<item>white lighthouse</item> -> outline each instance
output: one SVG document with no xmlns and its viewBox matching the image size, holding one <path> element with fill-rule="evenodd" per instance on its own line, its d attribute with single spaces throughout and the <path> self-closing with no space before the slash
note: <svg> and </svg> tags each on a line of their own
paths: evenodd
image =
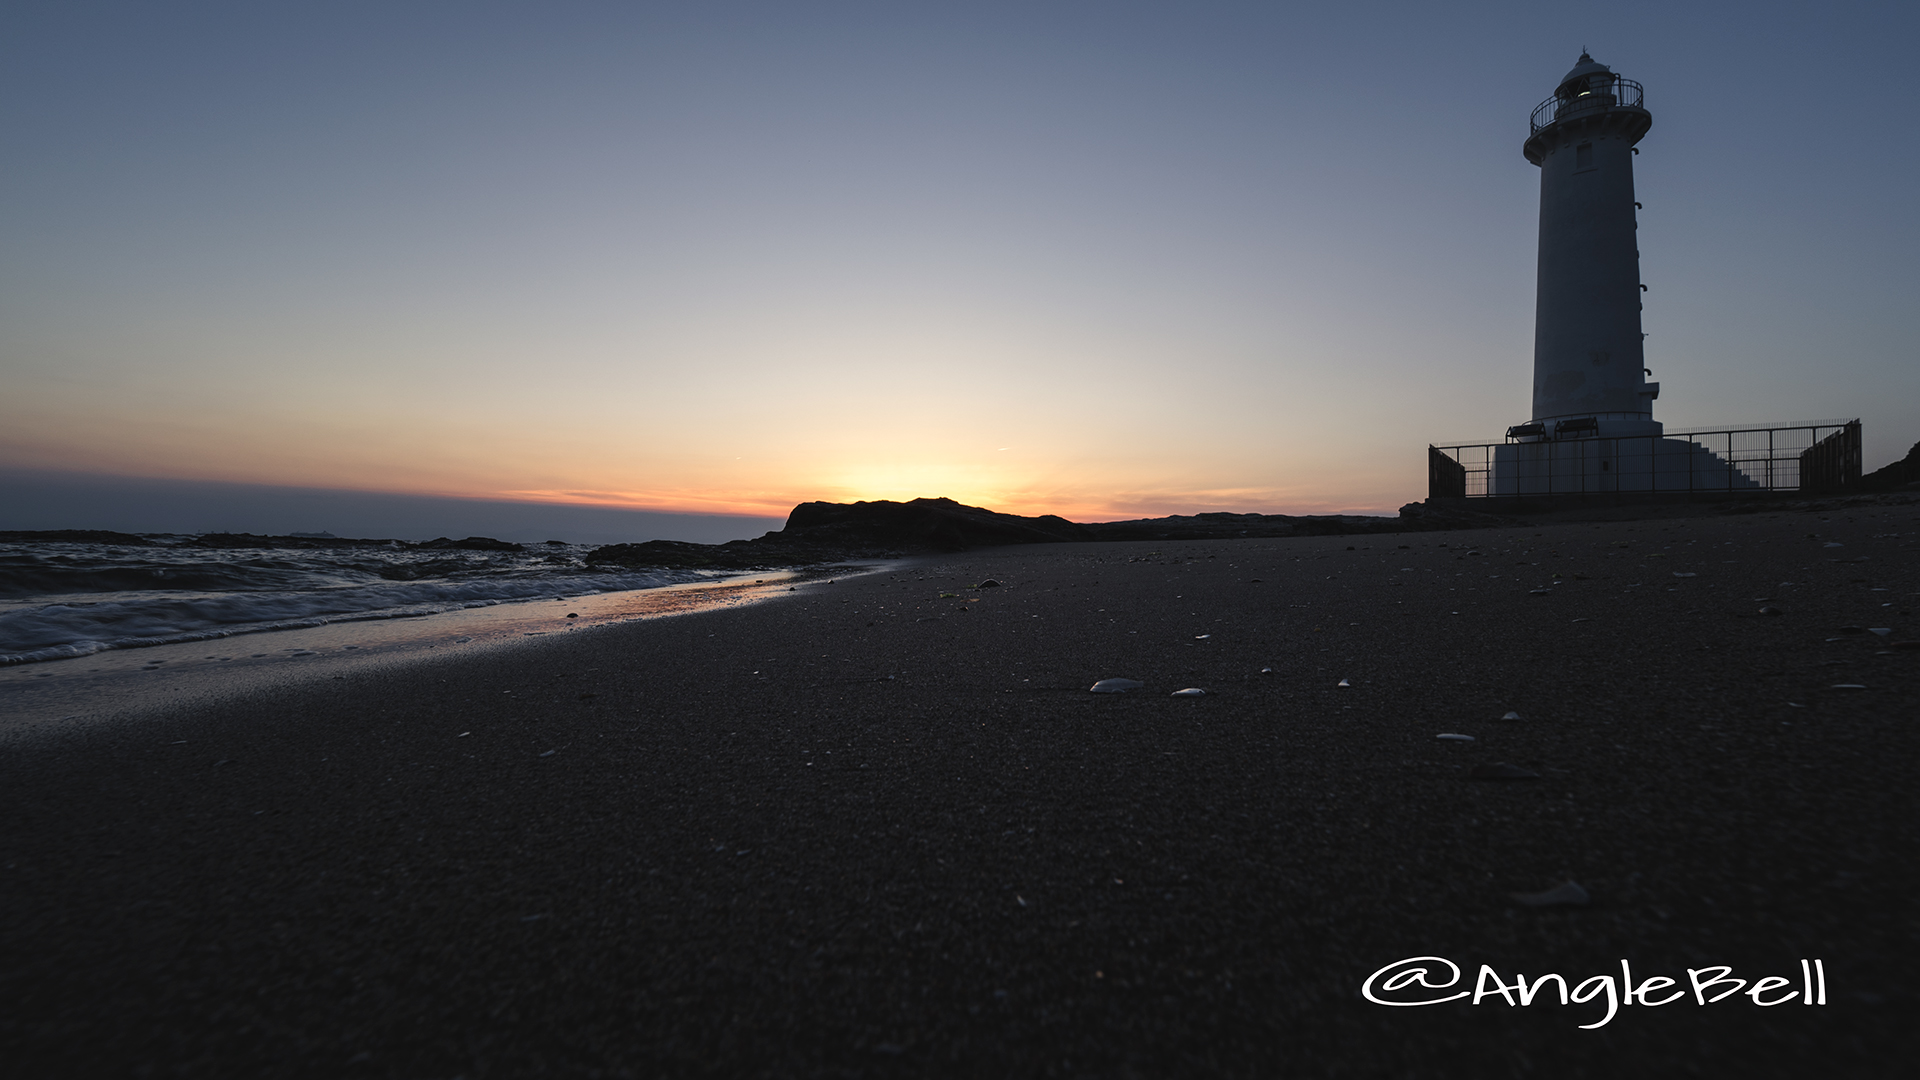
<svg viewBox="0 0 1920 1080">
<path fill-rule="evenodd" d="M 1490 448 L 1485 489 L 1489 495 L 1514 496 L 1634 492 L 1751 491 L 1759 485 L 1733 464 L 1692 439 L 1666 438 L 1651 409 L 1661 387 L 1647 378 L 1641 324 L 1642 304 L 1633 166 L 1636 145 L 1652 127 L 1640 84 L 1621 77 L 1585 53 L 1532 114 L 1523 155 L 1541 170 L 1531 419 L 1507 429 L 1508 443 Z M 1465 490 L 1461 465 L 1430 464 L 1441 488 Z"/>
<path fill-rule="evenodd" d="M 1860 426 L 1857 420 L 1685 430 L 1668 434 L 1652 413 L 1661 385 L 1648 379 L 1641 328 L 1642 298 L 1633 164 L 1637 145 L 1653 124 L 1640 87 L 1584 53 L 1533 113 L 1522 153 L 1541 172 L 1531 419 L 1507 428 L 1505 442 L 1428 446 L 1428 498 L 1623 498 L 1723 496 L 1754 492 L 1843 490 L 1860 476 Z"/>
<path fill-rule="evenodd" d="M 1660 385 L 1647 381 L 1641 330 L 1641 294 L 1633 165 L 1634 147 L 1651 127 L 1651 114 L 1643 107 L 1641 86 L 1616 74 L 1584 53 L 1547 100 L 1534 110 L 1523 153 L 1541 171 L 1532 414 L 1513 434 L 1526 438 L 1580 433 L 1602 437 L 1659 435 L 1663 429 L 1651 416 Z"/>
</svg>

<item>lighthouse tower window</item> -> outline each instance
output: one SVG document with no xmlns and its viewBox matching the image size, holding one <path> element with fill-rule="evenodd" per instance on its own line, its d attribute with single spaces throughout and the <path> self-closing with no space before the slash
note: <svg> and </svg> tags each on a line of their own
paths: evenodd
<svg viewBox="0 0 1920 1080">
<path fill-rule="evenodd" d="M 1593 148 L 1591 142 L 1577 146 L 1576 151 L 1576 168 L 1586 169 L 1593 166 Z"/>
</svg>

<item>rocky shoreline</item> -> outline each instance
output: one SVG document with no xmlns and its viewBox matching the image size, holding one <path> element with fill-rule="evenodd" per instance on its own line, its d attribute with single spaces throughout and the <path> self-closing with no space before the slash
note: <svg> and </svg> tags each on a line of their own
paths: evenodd
<svg viewBox="0 0 1920 1080">
<path fill-rule="evenodd" d="M 850 560 L 940 554 L 1017 544 L 1119 541 L 1177 541 L 1389 533 L 1441 529 L 1501 527 L 1519 522 L 1467 509 L 1410 504 L 1397 518 L 1350 515 L 1304 516 L 1214 513 L 1095 523 L 1076 523 L 1055 515 L 1024 517 L 965 505 L 948 498 L 921 498 L 908 502 L 804 503 L 795 507 L 784 529 L 757 538 L 712 545 L 660 540 L 600 547 L 588 556 L 587 563 L 645 567 L 746 570 Z"/>
</svg>

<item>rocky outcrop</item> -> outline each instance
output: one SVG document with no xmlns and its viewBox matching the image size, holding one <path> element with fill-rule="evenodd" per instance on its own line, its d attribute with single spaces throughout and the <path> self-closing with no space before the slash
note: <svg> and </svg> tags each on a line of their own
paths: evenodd
<svg viewBox="0 0 1920 1080">
<path fill-rule="evenodd" d="M 690 569 L 753 569 L 958 551 L 1001 545 L 1082 541 L 1155 541 L 1380 533 L 1443 528 L 1481 527 L 1487 522 L 1506 523 L 1489 515 L 1461 512 L 1458 525 L 1449 517 L 1370 517 L 1351 515 L 1300 516 L 1212 513 L 1101 523 L 1075 523 L 1054 515 L 1023 517 L 960 504 L 950 499 L 921 499 L 909 502 L 803 503 L 793 510 L 784 529 L 753 539 L 714 545 L 661 541 L 600 547 L 587 557 L 588 563 Z"/>
<path fill-rule="evenodd" d="M 1090 540 L 1089 526 L 1080 525 L 1055 515 L 1024 517 L 964 505 L 947 498 L 921 498 L 906 502 L 879 501 L 850 503 L 810 502 L 796 506 L 779 536 L 828 545 L 841 542 L 872 543 L 930 551 L 957 551 L 988 546 Z"/>
<path fill-rule="evenodd" d="M 1421 531 L 1509 527 L 1519 523 L 1514 519 L 1470 509 L 1465 505 L 1466 499 L 1431 498 L 1423 502 L 1411 503 L 1401 507 L 1399 521 L 1403 530 Z"/>
<path fill-rule="evenodd" d="M 1862 477 L 1850 490 L 1872 492 L 1901 490 L 1920 483 L 1920 443 L 1916 443 L 1904 458 Z"/>
<path fill-rule="evenodd" d="M 444 537 L 440 537 L 433 540 L 407 545 L 412 548 L 430 550 L 447 550 L 516 552 L 525 551 L 524 545 L 485 537 L 470 537 L 460 540 L 454 540 Z"/>
<path fill-rule="evenodd" d="M 587 563 L 691 569 L 752 569 L 968 550 L 980 547 L 1093 539 L 1082 526 L 1053 515 L 1023 517 L 967 506 L 945 498 L 922 498 L 907 502 L 877 501 L 846 504 L 813 502 L 796 505 L 783 529 L 755 539 L 709 545 L 660 540 L 602 547 L 587 555 Z"/>
</svg>

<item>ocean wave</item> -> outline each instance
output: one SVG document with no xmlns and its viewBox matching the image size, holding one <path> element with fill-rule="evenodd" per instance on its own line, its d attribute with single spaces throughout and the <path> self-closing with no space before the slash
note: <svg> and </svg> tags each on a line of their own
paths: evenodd
<svg viewBox="0 0 1920 1080">
<path fill-rule="evenodd" d="M 205 552 L 173 549 L 110 550 L 83 545 L 46 545 L 54 551 L 0 550 L 0 597 L 13 598 L 53 595 L 147 591 L 284 591 L 336 587 L 389 580 L 403 581 L 509 573 L 530 568 L 549 570 L 575 565 L 571 560 L 488 553 L 328 551 L 304 553 L 299 557 L 257 552 L 209 554 Z"/>
<path fill-rule="evenodd" d="M 413 616 L 562 594 L 598 593 L 652 588 L 705 579 L 711 575 L 685 571 L 586 573 L 525 568 L 467 579 L 399 581 L 282 591 L 176 591 L 170 595 L 142 595 L 125 591 L 95 601 L 68 599 L 39 604 L 18 602 L 0 612 L 0 666 L 90 655 L 101 651 L 209 639 L 254 632 L 317 626 L 335 622 Z"/>
</svg>

